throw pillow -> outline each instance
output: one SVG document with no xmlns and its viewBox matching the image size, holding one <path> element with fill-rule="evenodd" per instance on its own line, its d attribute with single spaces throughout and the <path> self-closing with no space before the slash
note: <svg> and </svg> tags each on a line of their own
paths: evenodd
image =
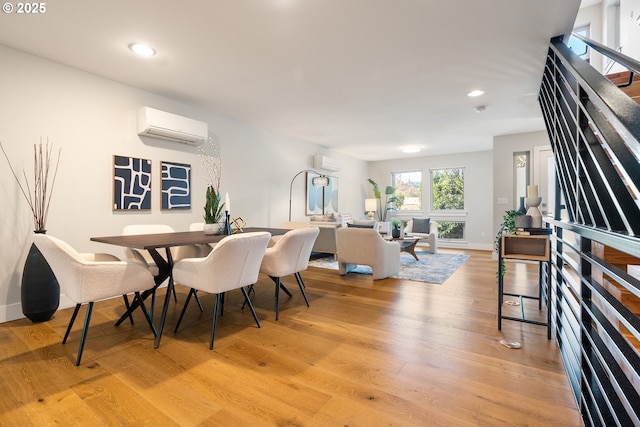
<svg viewBox="0 0 640 427">
<path fill-rule="evenodd" d="M 412 232 L 417 233 L 426 233 L 426 234 L 430 233 L 430 218 L 413 218 L 413 221 Z"/>
<path fill-rule="evenodd" d="M 370 224 L 357 224 L 347 223 L 347 227 L 354 228 L 373 229 L 373 224 L 369 225 Z"/>
</svg>

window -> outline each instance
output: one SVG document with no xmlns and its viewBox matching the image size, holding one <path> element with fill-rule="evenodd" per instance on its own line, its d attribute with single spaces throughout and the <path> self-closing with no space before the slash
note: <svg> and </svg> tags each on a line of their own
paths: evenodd
<svg viewBox="0 0 640 427">
<path fill-rule="evenodd" d="M 464 168 L 452 168 L 450 169 L 435 169 L 431 171 L 432 199 L 432 210 L 464 210 Z"/>
<path fill-rule="evenodd" d="M 589 52 L 588 47 L 585 43 L 578 39 L 570 35 L 567 45 L 571 50 L 583 59 L 589 61 Z M 589 38 L 590 36 L 590 28 L 588 24 L 587 26 L 577 27 L 573 29 L 573 32 L 584 37 Z"/>
<path fill-rule="evenodd" d="M 394 207 L 397 210 L 420 210 L 422 207 L 422 171 L 408 171 L 406 172 L 392 172 L 392 186 L 396 189 L 395 194 L 397 201 Z"/>
<path fill-rule="evenodd" d="M 460 218 L 466 216 L 463 211 L 464 207 L 464 168 L 450 168 L 448 169 L 437 169 L 431 170 L 431 198 L 432 216 L 438 223 L 438 235 L 439 239 L 451 241 L 465 241 L 465 228 L 466 222 Z"/>
<path fill-rule="evenodd" d="M 527 196 L 526 191 L 529 184 L 529 151 L 524 152 L 517 152 L 513 154 L 514 178 L 514 209 L 518 209 L 524 205 L 524 199 Z"/>
</svg>

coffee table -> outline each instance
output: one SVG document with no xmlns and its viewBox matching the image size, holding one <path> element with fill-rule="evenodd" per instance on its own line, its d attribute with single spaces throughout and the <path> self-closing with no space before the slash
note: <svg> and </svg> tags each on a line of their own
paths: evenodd
<svg viewBox="0 0 640 427">
<path fill-rule="evenodd" d="M 407 236 L 398 238 L 394 238 L 389 236 L 384 236 L 385 240 L 399 242 L 401 252 L 406 252 L 410 254 L 418 261 L 419 259 L 415 252 L 416 243 L 421 240 L 421 237 L 411 236 Z"/>
</svg>

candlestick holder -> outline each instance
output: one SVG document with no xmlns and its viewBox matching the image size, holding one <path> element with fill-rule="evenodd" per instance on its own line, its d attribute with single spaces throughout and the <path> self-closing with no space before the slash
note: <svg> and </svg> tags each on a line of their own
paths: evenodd
<svg viewBox="0 0 640 427">
<path fill-rule="evenodd" d="M 230 222 L 230 218 L 229 211 L 225 211 L 225 215 L 224 234 L 226 235 L 230 235 L 232 234 Z"/>
</svg>

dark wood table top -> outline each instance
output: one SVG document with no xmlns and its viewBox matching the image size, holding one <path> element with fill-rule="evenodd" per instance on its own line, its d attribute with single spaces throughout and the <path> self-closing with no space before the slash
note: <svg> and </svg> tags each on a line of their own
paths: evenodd
<svg viewBox="0 0 640 427">
<path fill-rule="evenodd" d="M 169 247 L 213 243 L 217 243 L 228 236 L 221 234 L 209 235 L 205 234 L 201 231 L 188 231 L 186 232 L 160 233 L 154 234 L 126 235 L 122 235 L 99 237 L 90 237 L 91 242 L 92 241 L 139 249 L 165 248 Z M 253 227 L 245 227 L 242 233 L 259 232 L 265 231 L 275 235 L 283 235 L 290 229 Z"/>
<path fill-rule="evenodd" d="M 404 241 L 411 242 L 416 241 L 416 242 L 422 239 L 421 237 L 410 235 L 412 236 L 407 236 L 395 238 L 390 235 L 387 236 L 383 238 L 386 240 L 395 241 Z"/>
</svg>

